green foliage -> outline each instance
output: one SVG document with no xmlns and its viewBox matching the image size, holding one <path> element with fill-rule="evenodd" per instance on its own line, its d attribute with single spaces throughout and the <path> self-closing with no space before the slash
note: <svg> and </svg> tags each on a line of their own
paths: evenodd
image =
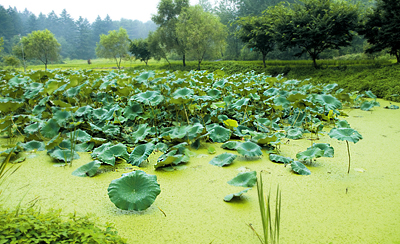
<svg viewBox="0 0 400 244">
<path fill-rule="evenodd" d="M 45 66 L 45 70 L 47 70 L 47 66 L 50 61 L 58 60 L 61 46 L 58 42 L 53 33 L 46 29 L 42 31 L 34 31 L 26 36 L 22 38 L 21 42 L 22 42 L 24 47 L 24 51 L 28 59 L 37 59 L 41 61 Z"/>
<path fill-rule="evenodd" d="M 249 190 L 252 188 L 248 188 L 246 189 L 236 193 L 226 195 L 223 200 L 226 202 L 229 202 L 236 198 L 236 199 L 240 199 L 241 196 Z"/>
<path fill-rule="evenodd" d="M 4 58 L 3 56 L 3 61 L 7 66 L 11 66 L 11 67 L 15 68 L 19 66 L 20 66 L 20 61 L 17 57 L 13 56 L 5 56 Z"/>
<path fill-rule="evenodd" d="M 119 70 L 121 67 L 121 62 L 123 58 L 127 53 L 129 48 L 129 38 L 126 30 L 122 27 L 118 30 L 109 31 L 108 35 L 101 34 L 100 40 L 96 48 L 96 56 L 109 59 L 114 59 Z"/>
<path fill-rule="evenodd" d="M 15 211 L 0 209 L 0 243 L 87 243 L 126 243 L 124 239 L 118 236 L 117 231 L 114 231 L 111 225 L 107 224 L 104 229 L 95 224 L 93 220 L 88 216 L 76 216 L 76 214 L 70 214 L 67 219 L 61 215 L 61 211 L 51 210 L 44 213 L 31 209 Z"/>
<path fill-rule="evenodd" d="M 134 56 L 136 60 L 139 60 L 143 62 L 147 65 L 147 64 L 150 59 L 152 55 L 149 48 L 148 41 L 146 40 L 141 39 L 132 40 L 129 48 L 129 52 Z"/>
<path fill-rule="evenodd" d="M 383 50 L 388 49 L 389 53 L 397 57 L 397 63 L 400 63 L 400 35 L 399 31 L 400 13 L 400 2 L 396 0 L 377 0 L 375 6 L 373 7 L 371 12 L 367 13 L 365 22 L 358 32 L 362 35 L 364 35 L 370 45 L 366 50 L 367 53 L 379 52 Z"/>
<path fill-rule="evenodd" d="M 229 153 L 223 153 L 213 158 L 209 163 L 213 165 L 222 167 L 223 166 L 229 165 L 236 159 L 237 155 Z"/>
<path fill-rule="evenodd" d="M 228 180 L 228 184 L 233 185 L 231 186 L 248 187 L 252 187 L 256 184 L 257 180 L 256 171 L 252 171 L 250 172 L 246 172 L 238 173 L 238 175 L 229 181 Z"/>
</svg>

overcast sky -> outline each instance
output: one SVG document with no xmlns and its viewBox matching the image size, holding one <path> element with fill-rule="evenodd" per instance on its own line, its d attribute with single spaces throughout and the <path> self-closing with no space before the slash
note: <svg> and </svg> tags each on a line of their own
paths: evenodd
<svg viewBox="0 0 400 244">
<path fill-rule="evenodd" d="M 46 15 L 54 10 L 57 15 L 60 15 L 63 9 L 66 9 L 73 19 L 77 20 L 81 16 L 92 22 L 96 19 L 98 15 L 103 19 L 105 18 L 108 13 L 112 20 L 120 20 L 121 18 L 137 20 L 144 22 L 151 20 L 152 14 L 156 14 L 159 0 L 102 0 L 98 1 L 78 0 L 68 0 L 64 1 L 48 0 L 1 0 L 0 3 L 4 8 L 8 9 L 9 6 L 16 7 L 18 11 L 23 12 L 26 8 L 31 12 L 38 16 L 41 12 Z M 190 0 L 191 5 L 197 4 L 199 0 Z"/>
</svg>

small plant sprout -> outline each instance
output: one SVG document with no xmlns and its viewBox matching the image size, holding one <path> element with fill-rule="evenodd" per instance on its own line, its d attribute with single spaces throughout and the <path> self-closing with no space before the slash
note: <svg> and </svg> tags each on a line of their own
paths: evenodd
<svg viewBox="0 0 400 244">
<path fill-rule="evenodd" d="M 351 158 L 350 156 L 349 141 L 355 143 L 356 143 L 361 139 L 363 139 L 361 135 L 355 130 L 351 128 L 334 128 L 329 132 L 329 136 L 338 140 L 345 141 L 346 141 L 348 156 L 349 160 L 348 171 L 348 175 L 350 171 Z"/>
</svg>

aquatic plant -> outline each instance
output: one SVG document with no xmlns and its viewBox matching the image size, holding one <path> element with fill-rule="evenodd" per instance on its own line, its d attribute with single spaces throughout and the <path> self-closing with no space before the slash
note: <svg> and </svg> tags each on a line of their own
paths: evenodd
<svg viewBox="0 0 400 244">
<path fill-rule="evenodd" d="M 248 193 L 246 192 L 252 188 L 248 188 L 246 189 L 245 189 L 239 192 L 231 194 L 226 195 L 223 200 L 226 202 L 229 202 L 236 198 L 236 199 L 240 199 L 243 194 L 246 193 Z"/>
<path fill-rule="evenodd" d="M 98 169 L 101 165 L 101 161 L 95 160 L 93 161 L 81 166 L 72 172 L 72 175 L 80 177 L 88 177 L 86 176 L 92 177 L 96 174 Z"/>
<path fill-rule="evenodd" d="M 238 145 L 236 149 L 237 149 L 238 153 L 244 156 L 253 157 L 262 155 L 261 147 L 254 143 L 249 141 L 245 142 L 244 142 Z"/>
<path fill-rule="evenodd" d="M 338 140 L 345 141 L 346 141 L 347 151 L 349 160 L 348 169 L 348 175 L 350 171 L 350 166 L 351 162 L 349 145 L 349 141 L 355 143 L 356 143 L 360 140 L 363 139 L 361 134 L 360 134 L 355 130 L 351 128 L 334 128 L 329 132 L 329 136 Z"/>
<path fill-rule="evenodd" d="M 209 163 L 213 165 L 221 167 L 223 166 L 230 165 L 237 157 L 237 155 L 229 153 L 223 153 L 213 158 Z"/>
<path fill-rule="evenodd" d="M 244 172 L 238 173 L 236 177 L 235 177 L 229 181 L 227 183 L 233 186 L 247 187 L 251 187 L 255 185 L 257 181 L 256 171 L 252 171 L 250 172 Z"/>
<path fill-rule="evenodd" d="M 113 180 L 110 184 L 108 188 L 108 194 L 110 199 L 115 205 L 117 207 L 124 210 L 131 210 L 142 211 L 150 207 L 160 193 L 161 191 L 160 186 L 157 182 L 157 177 L 154 175 L 149 175 L 144 172 L 145 171 L 137 170 L 132 172 L 124 174 L 120 178 Z"/>
</svg>

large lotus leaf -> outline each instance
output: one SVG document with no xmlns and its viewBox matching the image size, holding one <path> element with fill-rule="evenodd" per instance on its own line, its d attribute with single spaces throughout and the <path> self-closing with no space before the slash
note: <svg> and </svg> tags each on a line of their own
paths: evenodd
<svg viewBox="0 0 400 244">
<path fill-rule="evenodd" d="M 220 97 L 221 91 L 216 89 L 212 89 L 208 91 L 207 90 L 207 95 L 211 97 L 212 97 L 213 101 L 215 99 L 219 99 Z"/>
<path fill-rule="evenodd" d="M 146 137 L 150 132 L 151 128 L 150 127 L 149 128 L 147 123 L 143 124 L 140 124 L 136 131 L 132 133 L 129 136 L 131 140 L 132 138 L 133 143 L 138 143 L 140 141 L 144 141 Z"/>
<path fill-rule="evenodd" d="M 223 121 L 225 125 L 226 126 L 230 129 L 231 129 L 235 128 L 239 126 L 238 122 L 236 120 L 228 119 Z"/>
<path fill-rule="evenodd" d="M 110 141 L 109 143 L 105 143 L 93 150 L 92 154 L 91 155 L 92 158 L 97 158 L 98 156 L 99 155 L 103 153 L 106 149 L 112 146 L 112 144 Z"/>
<path fill-rule="evenodd" d="M 307 95 L 299 92 L 296 92 L 292 91 L 294 92 L 290 92 L 288 97 L 286 99 L 290 102 L 294 102 L 305 99 L 306 97 L 307 99 Z"/>
<path fill-rule="evenodd" d="M 274 103 L 276 107 L 276 109 L 285 108 L 286 108 L 290 105 L 290 101 L 289 101 L 284 97 L 279 96 L 279 97 L 274 98 Z"/>
<path fill-rule="evenodd" d="M 86 142 L 91 141 L 92 137 L 92 136 L 87 133 L 87 132 L 80 129 L 76 130 L 77 131 L 67 133 L 67 135 L 70 139 L 72 135 L 73 139 L 80 142 Z"/>
<path fill-rule="evenodd" d="M 249 131 L 254 131 L 248 127 L 243 125 L 239 125 L 239 126 L 234 128 L 233 130 L 233 134 L 239 137 L 243 137 L 247 135 L 250 135 Z"/>
<path fill-rule="evenodd" d="M 146 174 L 145 171 L 137 170 L 132 172 L 124 174 L 120 178 L 113 180 L 110 184 L 108 188 L 108 194 L 110 199 L 115 205 L 117 207 L 124 210 L 131 210 L 140 211 L 144 210 L 148 208 L 152 205 L 156 198 L 161 192 L 160 186 L 157 182 L 157 177 L 153 175 Z"/>
<path fill-rule="evenodd" d="M 45 145 L 44 143 L 40 141 L 33 140 L 28 142 L 22 145 L 25 150 L 28 151 L 36 150 L 39 151 L 44 151 L 45 149 Z"/>
<path fill-rule="evenodd" d="M 246 189 L 236 193 L 230 194 L 224 197 L 224 201 L 229 202 L 233 199 L 235 198 L 239 198 L 245 193 L 252 188 L 248 188 Z"/>
<path fill-rule="evenodd" d="M 229 181 L 227 183 L 233 186 L 246 187 L 252 187 L 256 184 L 257 180 L 256 171 L 253 171 L 249 172 L 244 172 L 238 173 L 238 175 Z"/>
<path fill-rule="evenodd" d="M 49 119 L 41 129 L 40 131 L 43 136 L 47 138 L 52 138 L 57 135 L 60 129 L 60 127 L 55 119 Z"/>
<path fill-rule="evenodd" d="M 292 158 L 288 157 L 284 157 L 280 155 L 275 154 L 271 154 L 270 153 L 269 158 L 272 162 L 279 163 L 290 164 L 293 160 Z"/>
<path fill-rule="evenodd" d="M 135 120 L 135 119 L 139 114 L 143 113 L 143 111 L 141 105 L 137 103 L 136 103 L 126 107 L 125 108 L 123 112 L 124 117 L 131 120 Z"/>
<path fill-rule="evenodd" d="M 355 130 L 351 128 L 334 128 L 329 132 L 329 136 L 332 138 L 343 141 L 347 141 L 351 142 L 356 143 L 361 139 L 363 139 L 361 134 L 360 134 Z"/>
<path fill-rule="evenodd" d="M 179 142 L 179 139 L 183 139 L 187 134 L 188 128 L 188 126 L 179 126 L 175 127 L 169 128 L 170 129 L 161 135 L 164 139 L 169 140 L 173 140 L 178 139 Z"/>
<path fill-rule="evenodd" d="M 257 156 L 261 156 L 262 154 L 261 147 L 253 142 L 248 141 L 240 144 L 237 148 L 237 150 L 241 155 L 246 156 L 252 157 Z"/>
<path fill-rule="evenodd" d="M 366 91 L 365 94 L 369 97 L 373 99 L 376 99 L 378 97 L 370 91 Z"/>
<path fill-rule="evenodd" d="M 338 128 L 351 128 L 350 124 L 345 120 L 340 120 L 340 119 L 335 123 Z"/>
<path fill-rule="evenodd" d="M 164 143 L 160 142 L 156 144 L 155 147 L 155 151 L 160 151 L 164 153 L 167 152 L 168 148 L 168 145 Z"/>
<path fill-rule="evenodd" d="M 241 143 L 237 141 L 228 141 L 221 145 L 221 148 L 232 150 L 237 150 L 237 148 Z"/>
<path fill-rule="evenodd" d="M 0 99 L 0 112 L 6 113 L 14 111 L 23 106 L 24 104 L 23 102 L 15 101 L 8 99 Z"/>
<path fill-rule="evenodd" d="M 213 158 L 209 163 L 213 165 L 223 167 L 221 166 L 229 165 L 236 159 L 237 155 L 229 153 L 223 153 Z"/>
<path fill-rule="evenodd" d="M 93 110 L 93 108 L 91 106 L 87 105 L 82 107 L 81 107 L 76 110 L 74 114 L 74 116 L 79 117 L 88 117 L 90 115 Z"/>
<path fill-rule="evenodd" d="M 265 133 L 261 133 L 253 137 L 252 138 L 251 140 L 256 143 L 261 145 L 270 144 L 271 142 L 275 142 L 279 141 L 279 139 L 275 134 L 271 135 Z"/>
<path fill-rule="evenodd" d="M 118 125 L 108 124 L 104 126 L 103 126 L 101 130 L 103 133 L 110 137 L 114 137 L 120 134 L 120 128 L 122 128 Z"/>
<path fill-rule="evenodd" d="M 232 104 L 232 107 L 237 110 L 241 110 L 243 105 L 244 106 L 248 105 L 248 102 L 251 100 L 247 98 L 242 98 L 236 101 L 236 102 Z"/>
<path fill-rule="evenodd" d="M 336 98 L 330 95 L 327 95 L 323 94 L 321 95 L 317 95 L 316 98 L 317 101 L 327 109 L 325 110 L 333 110 L 341 108 L 342 105 L 340 101 Z"/>
<path fill-rule="evenodd" d="M 128 162 L 129 163 L 135 166 L 140 166 L 140 165 L 143 161 L 147 159 L 154 150 L 155 146 L 153 143 L 147 143 L 138 146 L 134 148 L 129 157 Z"/>
<path fill-rule="evenodd" d="M 81 87 L 79 86 L 75 87 L 72 87 L 67 90 L 63 93 L 63 96 L 70 97 L 75 97 L 79 94 L 80 90 Z"/>
<path fill-rule="evenodd" d="M 109 164 L 113 166 L 115 165 L 115 161 L 116 157 L 119 157 L 124 159 L 128 159 L 129 158 L 129 154 L 127 152 L 126 146 L 120 143 L 119 144 L 112 146 L 111 146 L 106 149 L 100 154 L 97 157 L 99 160 L 107 164 Z"/>
<path fill-rule="evenodd" d="M 303 138 L 302 137 L 303 132 L 301 128 L 296 127 L 292 127 L 288 129 L 286 133 L 286 138 L 291 139 L 295 139 L 293 140 L 299 139 Z"/>
<path fill-rule="evenodd" d="M 75 159 L 79 159 L 81 157 L 74 151 L 70 152 L 72 151 L 68 149 L 61 150 L 63 149 L 55 149 L 52 153 L 48 154 L 53 158 L 58 159 L 58 160 L 66 162 L 70 162 Z"/>
<path fill-rule="evenodd" d="M 170 166 L 175 166 L 182 163 L 186 163 L 189 161 L 190 157 L 186 155 L 182 154 L 176 154 L 172 155 L 166 156 L 164 160 L 160 161 L 157 162 L 154 166 L 155 169 L 157 169 L 161 167 Z"/>
<path fill-rule="evenodd" d="M 291 163 L 291 167 L 293 171 L 300 175 L 310 175 L 311 173 L 311 172 L 305 165 L 300 162 L 296 161 L 294 161 Z"/>
<path fill-rule="evenodd" d="M 46 144 L 45 148 L 46 150 L 50 150 L 54 148 L 60 144 L 64 139 L 62 138 L 60 134 L 58 134 L 55 136 Z"/>
<path fill-rule="evenodd" d="M 147 91 L 142 93 L 136 94 L 133 98 L 133 99 L 146 105 L 156 106 L 162 102 L 164 98 L 158 91 Z"/>
<path fill-rule="evenodd" d="M 271 88 L 267 90 L 263 93 L 264 96 L 271 97 L 276 95 L 277 93 L 278 95 L 279 89 L 275 88 Z"/>
<path fill-rule="evenodd" d="M 331 159 L 334 155 L 334 148 L 327 143 L 315 143 L 312 145 L 313 146 L 306 149 L 317 148 L 318 148 L 324 151 L 324 153 L 322 157 L 331 157 Z"/>
<path fill-rule="evenodd" d="M 317 147 L 313 148 L 310 148 L 305 151 L 301 152 L 296 154 L 296 158 L 300 160 L 312 160 L 314 158 L 318 158 L 323 156 L 324 155 L 324 151 Z"/>
<path fill-rule="evenodd" d="M 179 88 L 181 89 L 177 89 L 171 96 L 172 96 L 170 102 L 176 104 L 181 104 L 186 103 L 191 100 L 194 93 L 195 92 L 191 89 L 187 88 Z"/>
<path fill-rule="evenodd" d="M 24 128 L 24 132 L 28 134 L 33 134 L 39 131 L 40 123 L 38 122 L 33 124 L 32 124 Z"/>
<path fill-rule="evenodd" d="M 210 136 L 209 134 L 210 139 L 214 142 L 219 142 L 221 143 L 226 141 L 230 139 L 231 133 L 231 131 L 230 130 L 223 127 L 219 125 L 215 125 L 210 132 Z"/>
<path fill-rule="evenodd" d="M 189 140 L 192 140 L 196 138 L 202 134 L 204 129 L 204 127 L 203 125 L 199 123 L 196 123 L 188 127 L 188 129 L 187 133 Z"/>
<path fill-rule="evenodd" d="M 92 150 L 95 144 L 94 142 L 83 142 L 85 143 L 75 144 L 74 149 L 75 151 L 80 152 L 88 152 Z"/>
<path fill-rule="evenodd" d="M 103 108 L 96 108 L 98 109 L 94 109 L 92 112 L 93 117 L 98 120 L 103 120 L 105 115 L 107 114 L 108 110 L 107 110 Z"/>
<path fill-rule="evenodd" d="M 368 111 L 372 109 L 374 107 L 373 103 L 366 101 L 365 101 L 360 105 L 360 109 L 364 111 Z"/>
<path fill-rule="evenodd" d="M 88 163 L 78 168 L 74 171 L 73 170 L 72 175 L 80 177 L 85 177 L 89 176 L 90 177 L 94 176 L 97 172 L 97 169 L 100 167 L 101 163 L 100 161 L 96 160 L 93 161 Z"/>
</svg>

